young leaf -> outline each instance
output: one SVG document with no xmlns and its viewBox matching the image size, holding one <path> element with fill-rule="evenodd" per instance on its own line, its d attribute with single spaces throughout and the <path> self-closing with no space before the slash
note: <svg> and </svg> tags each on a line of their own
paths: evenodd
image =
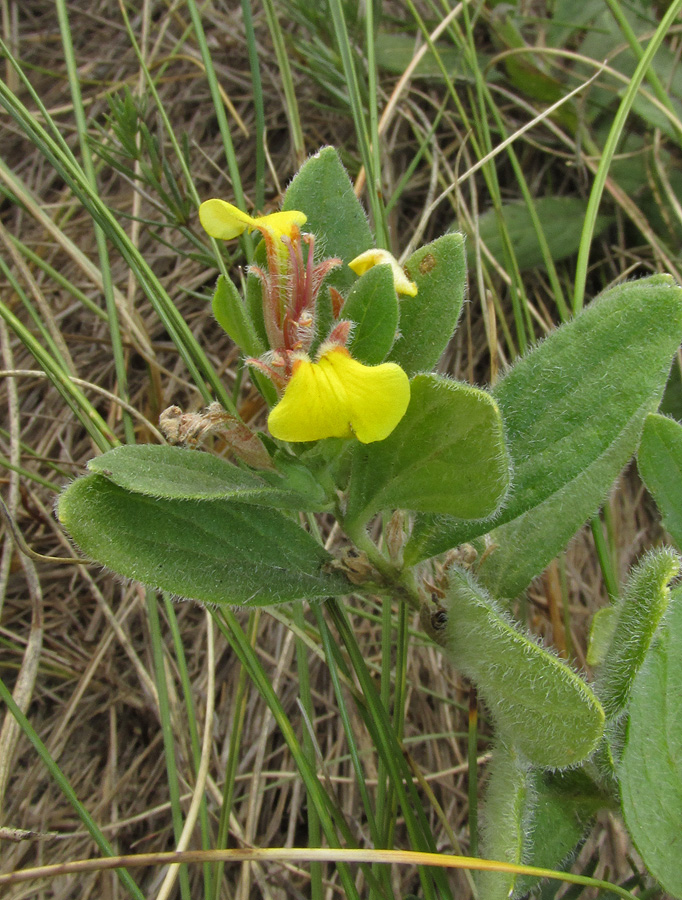
<svg viewBox="0 0 682 900">
<path fill-rule="evenodd" d="M 416 283 L 419 292 L 413 297 L 402 297 L 400 304 L 400 335 L 389 356 L 389 360 L 397 363 L 411 376 L 419 372 L 427 372 L 433 369 L 446 347 L 455 329 L 461 311 L 466 289 L 466 266 L 463 234 L 449 233 L 416 251 L 406 262 L 405 269 L 409 279 Z"/>
<path fill-rule="evenodd" d="M 523 854 L 526 835 L 530 826 L 534 800 L 530 765 L 512 748 L 499 743 L 493 751 L 486 788 L 481 820 L 482 830 L 481 855 L 485 858 L 519 865 L 524 862 Z M 477 878 L 480 894 L 486 900 L 507 900 L 514 888 L 518 876 L 512 872 L 479 872 Z"/>
<path fill-rule="evenodd" d="M 647 867 L 668 893 L 677 898 L 682 898 L 682 829 L 679 824 L 682 807 L 682 591 L 678 588 L 673 593 L 670 612 L 633 685 L 625 746 L 618 772 L 624 817 L 629 831 L 639 852 Z"/>
<path fill-rule="evenodd" d="M 583 771 L 577 769 L 560 772 L 532 771 L 523 818 L 528 824 L 525 836 L 523 863 L 540 868 L 566 870 L 571 862 L 595 814 L 602 808 L 612 806 L 612 799 L 602 792 Z M 538 879 L 530 876 L 519 876 L 515 886 L 515 896 L 521 896 L 538 887 Z"/>
<path fill-rule="evenodd" d="M 371 444 L 357 446 L 354 453 L 348 502 L 347 521 L 363 522 L 381 509 L 396 508 L 455 514 L 470 518 L 488 517 L 496 511 L 505 496 L 509 481 L 509 463 L 497 404 L 487 392 L 436 375 L 418 375 L 412 380 L 410 405 L 403 419 L 387 439 Z"/>
<path fill-rule="evenodd" d="M 680 571 L 680 559 L 672 549 L 666 548 L 648 554 L 631 574 L 622 597 L 615 606 L 617 618 L 611 641 L 602 664 L 599 669 L 595 688 L 609 720 L 615 719 L 625 710 L 633 682 L 644 660 L 655 633 L 667 608 L 670 597 L 669 583 Z"/>
<path fill-rule="evenodd" d="M 583 522 L 598 508 L 623 466 L 636 450 L 645 417 L 658 405 L 673 355 L 682 338 L 682 291 L 669 276 L 659 275 L 609 289 L 572 321 L 562 326 L 513 366 L 493 391 L 503 415 L 510 455 L 514 463 L 514 490 L 496 523 L 494 538 L 501 548 L 489 556 L 482 574 L 488 583 L 511 597 L 524 588 L 564 546 Z M 418 523 L 406 552 L 406 561 L 413 563 L 482 534 L 486 526 L 443 519 Z"/>
<path fill-rule="evenodd" d="M 304 598 L 318 598 L 348 592 L 348 583 L 339 575 L 325 573 L 324 566 L 332 559 L 312 536 L 278 511 L 223 500 L 201 501 L 161 499 L 127 491 L 100 475 L 88 475 L 73 482 L 58 499 L 58 515 L 61 522 L 84 553 L 119 574 L 180 596 L 209 603 L 262 606 Z"/>
<path fill-rule="evenodd" d="M 446 651 L 451 662 L 476 684 L 496 723 L 502 740 L 513 745 L 534 764 L 543 767 L 562 768 L 574 765 L 590 756 L 602 736 L 605 717 L 600 703 L 584 680 L 557 657 L 541 646 L 528 634 L 521 632 L 484 589 L 464 572 L 453 568 L 450 572 L 450 585 L 446 601 L 448 615 L 444 633 Z"/>
<path fill-rule="evenodd" d="M 265 347 L 257 336 L 253 323 L 250 319 L 243 301 L 234 284 L 222 275 L 218 279 L 212 302 L 213 313 L 219 324 L 245 355 L 257 357 L 264 352 Z"/>
<path fill-rule="evenodd" d="M 306 214 L 308 220 L 301 230 L 314 234 L 317 240 L 317 247 L 328 257 L 338 256 L 346 264 L 372 246 L 372 237 L 364 210 L 356 197 L 350 179 L 334 147 L 324 147 L 303 165 L 288 187 L 283 202 L 283 210 L 300 210 Z M 340 290 L 350 287 L 355 278 L 351 270 L 345 266 L 332 273 L 329 280 Z"/>
<path fill-rule="evenodd" d="M 675 421 L 656 414 L 650 414 L 646 420 L 637 459 L 639 472 L 647 488 L 654 498 L 663 516 L 663 522 L 678 548 L 682 549 L 682 425 Z"/>
<path fill-rule="evenodd" d="M 589 666 L 596 666 L 601 664 L 605 659 L 618 619 L 617 609 L 616 605 L 610 605 L 596 611 L 590 624 L 586 660 Z"/>
<path fill-rule="evenodd" d="M 206 452 L 184 449 L 174 446 L 137 444 L 120 446 L 88 461 L 88 468 L 91 472 L 102 475 L 128 491 L 165 499 L 196 500 L 228 499 L 250 504 L 285 509 L 319 511 L 329 507 L 322 487 L 311 477 L 302 482 L 300 466 L 296 471 L 296 489 L 284 478 L 274 473 L 262 472 L 262 477 Z"/>
<path fill-rule="evenodd" d="M 388 265 L 378 265 L 370 269 L 354 283 L 340 314 L 343 319 L 350 319 L 355 325 L 349 345 L 349 350 L 354 358 L 368 365 L 374 365 L 382 363 L 393 345 L 398 327 L 398 302 L 391 270 Z"/>
</svg>

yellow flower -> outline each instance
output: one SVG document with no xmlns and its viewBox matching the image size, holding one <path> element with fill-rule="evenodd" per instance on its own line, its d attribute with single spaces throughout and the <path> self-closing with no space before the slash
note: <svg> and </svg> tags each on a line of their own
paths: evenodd
<svg viewBox="0 0 682 900">
<path fill-rule="evenodd" d="M 351 261 L 348 265 L 356 274 L 361 275 L 376 265 L 386 264 L 390 266 L 393 274 L 394 284 L 397 293 L 414 297 L 418 292 L 417 285 L 406 276 L 405 272 L 393 255 L 384 249 L 375 248 L 366 251 Z"/>
<path fill-rule="evenodd" d="M 281 211 L 258 217 L 250 216 L 228 202 L 218 199 L 211 199 L 202 203 L 199 208 L 199 216 L 201 224 L 208 234 L 217 239 L 228 240 L 238 237 L 246 230 L 257 230 L 268 233 L 278 246 L 283 235 L 291 238 L 293 228 L 301 226 L 306 222 L 306 216 L 300 211 Z"/>
<path fill-rule="evenodd" d="M 329 437 L 355 437 L 364 444 L 383 440 L 393 431 L 406 412 L 410 397 L 410 387 L 407 375 L 396 363 L 386 363 L 375 366 L 367 366 L 353 359 L 344 347 L 332 344 L 324 346 L 317 362 L 313 362 L 306 356 L 297 357 L 293 365 L 293 373 L 281 400 L 272 410 L 268 419 L 269 430 L 275 438 L 291 442 L 314 441 Z"/>
</svg>

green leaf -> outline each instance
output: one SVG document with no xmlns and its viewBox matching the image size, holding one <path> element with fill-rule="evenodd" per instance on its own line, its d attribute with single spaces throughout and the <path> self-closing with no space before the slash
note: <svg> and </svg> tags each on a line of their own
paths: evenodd
<svg viewBox="0 0 682 900">
<path fill-rule="evenodd" d="M 677 357 L 673 362 L 668 380 L 659 411 L 663 415 L 674 418 L 678 421 L 682 420 L 682 375 Z"/>
<path fill-rule="evenodd" d="M 444 633 L 446 651 L 451 663 L 475 683 L 491 713 L 503 740 L 512 744 L 534 764 L 543 767 L 561 768 L 574 765 L 590 756 L 602 736 L 605 717 L 601 705 L 588 685 L 570 668 L 527 634 L 520 631 L 514 622 L 478 583 L 465 572 L 452 567 L 446 600 L 447 618 Z"/>
<path fill-rule="evenodd" d="M 619 474 L 635 451 L 642 427 L 642 420 L 654 403 L 640 409 L 614 443 L 587 468 L 537 506 L 491 532 L 491 541 L 498 548 L 487 557 L 479 573 L 483 583 L 497 595 L 512 598 L 521 593 L 530 583 L 569 542 L 573 536 L 589 517 L 597 512 Z"/>
<path fill-rule="evenodd" d="M 414 60 L 415 50 L 414 36 L 407 34 L 400 34 L 392 32 L 380 31 L 375 38 L 375 55 L 377 67 L 387 72 L 401 76 Z M 435 44 L 439 59 L 429 50 L 423 55 L 412 74 L 412 78 L 435 78 L 440 80 L 444 77 L 439 61 L 453 79 L 461 79 L 472 80 L 470 68 L 465 60 L 464 52 L 443 42 Z M 478 60 L 482 63 L 481 70 L 485 69 L 490 57 L 481 55 Z"/>
<path fill-rule="evenodd" d="M 481 819 L 482 833 L 481 854 L 484 858 L 497 860 L 517 865 L 524 862 L 524 843 L 531 821 L 533 802 L 531 770 L 527 762 L 511 747 L 499 743 L 494 748 L 490 762 Z M 479 872 L 477 879 L 480 895 L 487 900 L 507 900 L 515 886 L 517 875 L 512 872 Z"/>
<path fill-rule="evenodd" d="M 349 319 L 355 323 L 349 347 L 352 356 L 367 365 L 376 365 L 383 361 L 393 345 L 396 338 L 399 317 L 398 302 L 391 269 L 389 265 L 378 265 L 370 269 L 355 282 L 344 304 L 341 314 L 342 318 Z"/>
<path fill-rule="evenodd" d="M 466 265 L 463 234 L 449 233 L 416 251 L 407 261 L 404 268 L 407 275 L 419 287 L 416 297 L 402 297 L 400 304 L 400 336 L 393 347 L 388 359 L 399 364 L 411 376 L 419 372 L 427 372 L 434 368 L 446 347 L 455 329 L 461 311 L 466 289 Z"/>
<path fill-rule="evenodd" d="M 127 491 L 100 475 L 91 475 L 76 479 L 59 498 L 58 518 L 83 552 L 120 575 L 177 595 L 203 602 L 235 605 L 262 606 L 305 598 L 312 599 L 348 592 L 348 583 L 339 575 L 326 573 L 324 567 L 332 558 L 311 536 L 279 511 L 224 500 L 204 501 L 159 499 Z"/>
<path fill-rule="evenodd" d="M 671 548 L 666 548 L 647 555 L 631 574 L 622 597 L 615 606 L 617 618 L 612 638 L 602 664 L 599 668 L 595 688 L 609 720 L 615 719 L 625 710 L 633 682 L 644 660 L 657 629 L 668 606 L 670 595 L 668 584 L 680 572 L 680 558 Z"/>
<path fill-rule="evenodd" d="M 624 817 L 629 831 L 639 852 L 647 867 L 669 894 L 682 899 L 682 832 L 680 814 L 682 807 L 682 591 L 678 588 L 673 593 L 670 612 L 663 624 L 659 638 L 651 649 L 633 685 L 625 747 L 618 772 Z"/>
<path fill-rule="evenodd" d="M 418 375 L 412 380 L 410 404 L 404 418 L 386 440 L 366 445 L 358 444 L 354 452 L 346 520 L 357 523 L 365 521 L 381 509 L 397 508 L 435 512 L 447 512 L 470 518 L 489 517 L 495 512 L 505 497 L 509 482 L 509 464 L 499 410 L 491 395 L 479 389 L 436 375 Z"/>
<path fill-rule="evenodd" d="M 534 204 L 553 260 L 557 262 L 578 252 L 588 201 L 575 197 L 546 196 L 535 199 Z M 516 260 L 520 270 L 544 266 L 544 259 L 535 228 L 526 204 L 518 202 L 510 202 L 501 206 L 501 215 L 511 240 Z M 498 212 L 491 208 L 478 219 L 477 232 L 491 254 L 504 267 L 505 261 L 503 237 Z M 614 218 L 602 215 L 597 217 L 595 225 L 595 237 L 602 233 L 612 222 Z M 475 246 L 470 242 L 467 254 L 469 265 L 474 264 Z"/>
<path fill-rule="evenodd" d="M 594 614 L 590 626 L 586 659 L 588 666 L 596 666 L 601 664 L 604 660 L 618 620 L 617 610 L 614 604 L 600 609 Z"/>
<path fill-rule="evenodd" d="M 527 804 L 523 816 L 528 825 L 525 836 L 523 862 L 539 868 L 566 870 L 574 858 L 577 849 L 596 813 L 602 808 L 612 806 L 612 800 L 600 791 L 593 781 L 583 772 L 578 769 L 552 773 L 535 770 L 531 773 Z M 519 897 L 538 887 L 538 878 L 520 875 L 515 886 L 515 896 Z M 557 889 L 555 884 L 551 897 Z"/>
<path fill-rule="evenodd" d="M 308 220 L 302 230 L 316 235 L 317 247 L 328 257 L 338 257 L 346 264 L 372 246 L 373 241 L 365 213 L 353 190 L 352 184 L 336 150 L 332 147 L 325 147 L 305 162 L 286 190 L 282 209 L 287 210 L 300 210 L 306 214 Z M 348 289 L 355 279 L 354 273 L 346 266 L 331 273 L 328 280 L 340 290 Z"/>
<path fill-rule="evenodd" d="M 501 547 L 489 556 L 481 573 L 496 594 L 515 595 L 556 555 L 603 500 L 624 465 L 635 452 L 646 416 L 658 406 L 673 355 L 682 337 L 682 291 L 669 276 L 660 275 L 621 285 L 605 292 L 572 321 L 560 327 L 515 364 L 493 391 L 502 412 L 510 455 L 514 463 L 513 492 L 497 520 L 493 538 Z M 486 527 L 444 518 L 417 522 L 405 558 L 411 563 L 441 552 L 484 533 Z"/>
<path fill-rule="evenodd" d="M 329 505 L 322 488 L 312 477 L 303 482 L 298 474 L 295 488 L 284 478 L 273 473 L 262 472 L 262 477 L 233 465 L 225 460 L 206 452 L 184 449 L 174 446 L 137 444 L 118 447 L 88 462 L 88 469 L 107 478 L 128 491 L 165 499 L 198 500 L 229 499 L 245 503 L 276 508 L 314 511 L 326 509 Z"/>
<path fill-rule="evenodd" d="M 221 275 L 218 280 L 212 303 L 213 314 L 220 325 L 239 348 L 247 355 L 256 357 L 264 353 L 265 347 L 257 336 L 253 323 L 250 319 L 242 299 L 235 285 L 228 279 Z"/>
<path fill-rule="evenodd" d="M 637 459 L 639 472 L 647 488 L 654 498 L 662 514 L 665 527 L 678 547 L 682 549 L 682 425 L 675 421 L 652 413 L 646 420 Z"/>
</svg>

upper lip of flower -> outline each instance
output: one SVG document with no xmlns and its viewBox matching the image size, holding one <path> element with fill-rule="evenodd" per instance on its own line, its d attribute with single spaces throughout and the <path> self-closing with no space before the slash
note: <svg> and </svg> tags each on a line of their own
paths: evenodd
<svg viewBox="0 0 682 900">
<path fill-rule="evenodd" d="M 322 345 L 318 361 L 313 363 L 305 354 L 296 355 L 293 365 L 293 373 L 282 398 L 269 415 L 268 424 L 271 434 L 278 439 L 294 442 L 319 440 L 328 437 L 356 437 L 362 444 L 383 440 L 393 431 L 406 412 L 410 397 L 410 385 L 406 374 L 396 363 L 386 363 L 376 366 L 367 366 L 352 358 L 344 347 L 328 343 Z"/>
<path fill-rule="evenodd" d="M 258 230 L 271 236 L 276 244 L 280 244 L 283 236 L 291 237 L 294 229 L 303 225 L 307 219 L 304 213 L 296 210 L 288 211 L 280 211 L 257 217 L 252 217 L 235 206 L 220 199 L 209 199 L 199 206 L 199 216 L 201 224 L 208 234 L 217 239 L 228 240 L 238 237 L 246 230 Z M 286 253 L 284 246 L 281 250 Z"/>
</svg>

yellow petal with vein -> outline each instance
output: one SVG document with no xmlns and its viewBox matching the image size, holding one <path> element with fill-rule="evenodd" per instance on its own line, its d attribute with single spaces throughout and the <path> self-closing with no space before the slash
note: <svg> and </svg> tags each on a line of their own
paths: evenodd
<svg viewBox="0 0 682 900">
<path fill-rule="evenodd" d="M 308 359 L 298 359 L 294 365 L 294 371 L 282 398 L 269 414 L 268 425 L 270 432 L 275 438 L 291 442 L 313 441 L 329 437 L 351 437 L 347 398 L 343 384 L 330 366 L 312 362 Z"/>
<path fill-rule="evenodd" d="M 332 351 L 324 357 L 342 382 L 346 391 L 351 429 L 360 442 L 369 443 L 386 439 L 404 416 L 410 400 L 410 387 L 408 377 L 401 367 L 394 363 L 385 363 L 375 366 L 367 366 L 355 360 L 343 351 Z"/>
<path fill-rule="evenodd" d="M 354 434 L 363 444 L 385 439 L 394 429 L 406 411 L 410 395 L 409 381 L 404 371 L 396 364 L 388 363 L 377 366 L 366 366 L 352 359 L 344 348 L 334 347 L 323 354 L 318 362 L 314 363 L 307 359 L 296 360 L 293 375 L 280 402 L 271 411 L 268 421 L 270 432 L 276 438 L 291 442 L 312 441 L 330 437 L 350 437 Z"/>
<path fill-rule="evenodd" d="M 276 243 L 280 243 L 282 235 L 290 236 L 294 226 L 299 227 L 305 223 L 307 217 L 300 211 L 280 211 L 260 217 L 253 217 L 243 212 L 233 205 L 220 199 L 209 199 L 199 206 L 199 218 L 203 227 L 211 237 L 223 240 L 229 240 L 237 237 L 246 230 L 255 230 L 266 231 L 271 234 Z"/>
<path fill-rule="evenodd" d="M 217 239 L 228 240 L 238 237 L 248 228 L 253 229 L 255 220 L 250 216 L 228 202 L 218 199 L 211 199 L 202 203 L 199 208 L 199 216 L 202 226 L 208 234 Z"/>
<path fill-rule="evenodd" d="M 291 211 L 280 211 L 253 219 L 253 223 L 252 227 L 262 231 L 266 230 L 272 234 L 275 239 L 281 238 L 282 234 L 290 237 L 294 226 L 299 227 L 306 223 L 307 218 L 303 212 L 293 210 Z"/>
</svg>

